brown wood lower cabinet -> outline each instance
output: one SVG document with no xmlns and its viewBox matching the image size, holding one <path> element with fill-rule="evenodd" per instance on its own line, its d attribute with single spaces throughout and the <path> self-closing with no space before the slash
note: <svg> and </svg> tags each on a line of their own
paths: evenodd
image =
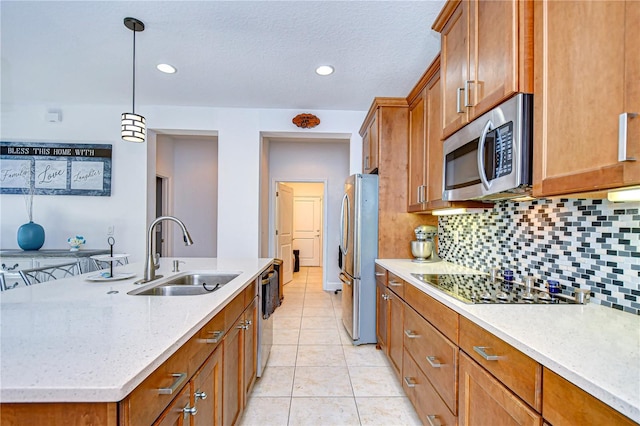
<svg viewBox="0 0 640 426">
<path fill-rule="evenodd" d="M 402 372 L 403 350 L 403 319 L 404 303 L 401 298 L 391 291 L 388 291 L 388 303 L 389 313 L 388 317 L 389 323 L 388 346 L 388 356 L 395 371 L 398 378 L 400 380 Z"/>
<path fill-rule="evenodd" d="M 223 400 L 223 424 L 227 426 L 235 424 L 239 419 L 242 409 L 244 389 L 243 388 L 243 362 L 244 344 L 241 331 L 244 326 L 244 320 L 242 315 L 234 324 L 225 336 L 223 346 L 224 350 L 223 359 L 223 387 L 224 391 Z"/>
<path fill-rule="evenodd" d="M 432 297 L 417 287 L 376 265 L 377 287 L 377 323 L 379 344 L 401 381 L 404 390 L 424 425 L 516 425 L 543 426 L 554 426 L 595 425 L 629 426 L 637 424 L 597 399 L 546 368 L 522 352 Z M 391 278 L 403 286 L 385 286 Z M 402 288 L 403 298 L 394 292 L 393 288 Z"/>
<path fill-rule="evenodd" d="M 258 300 L 256 297 L 251 304 L 247 308 L 243 316 L 246 328 L 243 329 L 244 345 L 243 353 L 244 361 L 244 374 L 243 378 L 244 390 L 243 398 L 245 402 L 252 389 L 257 377 L 257 341 L 258 307 Z"/>
<path fill-rule="evenodd" d="M 376 301 L 377 299 L 376 308 L 376 324 L 377 348 L 382 350 L 385 354 L 387 353 L 388 339 L 388 291 L 385 284 L 377 280 L 376 281 Z"/>
<path fill-rule="evenodd" d="M 589 394 L 553 372 L 545 368 L 543 374 L 543 417 L 554 426 L 593 425 L 622 426 L 632 426 L 637 424 Z"/>
<path fill-rule="evenodd" d="M 222 347 L 218 347 L 194 377 L 191 382 L 191 406 L 197 408 L 197 413 L 192 419 L 191 426 L 222 426 L 222 400 L 223 396 L 222 367 L 222 357 L 223 351 Z"/>
<path fill-rule="evenodd" d="M 185 386 L 182 390 L 169 405 L 157 421 L 152 424 L 155 426 L 176 426 L 191 425 L 191 419 L 189 418 L 192 407 L 190 407 L 190 386 Z"/>
<path fill-rule="evenodd" d="M 458 370 L 458 347 L 449 341 L 434 327 L 411 308 L 405 305 L 404 316 L 404 343 L 405 351 L 408 352 L 422 372 L 426 375 L 452 413 L 457 414 L 458 386 L 457 376 Z"/>
<path fill-rule="evenodd" d="M 459 426 L 476 425 L 519 425 L 540 426 L 542 422 L 542 417 L 517 397 L 507 388 L 478 364 L 461 351 L 460 356 L 459 379 Z"/>
<path fill-rule="evenodd" d="M 402 385 L 405 392 L 415 408 L 418 415 L 423 424 L 428 425 L 455 426 L 457 423 L 457 418 L 449 410 L 429 381 L 418 367 L 407 351 L 404 351 L 403 368 L 403 378 Z"/>
</svg>

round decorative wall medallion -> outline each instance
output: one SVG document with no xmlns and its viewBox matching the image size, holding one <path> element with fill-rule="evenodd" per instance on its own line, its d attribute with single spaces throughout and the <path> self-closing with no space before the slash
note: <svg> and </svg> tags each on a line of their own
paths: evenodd
<svg viewBox="0 0 640 426">
<path fill-rule="evenodd" d="M 320 124 L 320 119 L 316 116 L 312 114 L 299 114 L 291 120 L 297 127 L 306 128 L 311 128 L 315 127 Z"/>
</svg>

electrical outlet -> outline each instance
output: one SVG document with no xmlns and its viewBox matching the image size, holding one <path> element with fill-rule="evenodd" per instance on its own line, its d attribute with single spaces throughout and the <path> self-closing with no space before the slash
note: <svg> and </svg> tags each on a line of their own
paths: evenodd
<svg viewBox="0 0 640 426">
<path fill-rule="evenodd" d="M 115 226 L 113 225 L 109 225 L 107 229 L 107 236 L 113 236 L 114 234 L 114 230 Z"/>
</svg>

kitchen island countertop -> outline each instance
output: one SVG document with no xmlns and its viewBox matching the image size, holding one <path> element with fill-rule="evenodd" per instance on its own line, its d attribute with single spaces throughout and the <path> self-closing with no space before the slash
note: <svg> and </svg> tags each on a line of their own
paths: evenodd
<svg viewBox="0 0 640 426">
<path fill-rule="evenodd" d="M 143 263 L 136 263 L 118 267 L 116 272 L 135 272 L 135 277 L 114 281 L 88 281 L 96 272 L 6 291 L 0 293 L 0 398 L 3 403 L 16 402 L 116 402 L 122 400 L 153 371 L 165 361 L 269 265 L 274 259 L 243 259 L 179 258 L 182 272 L 208 271 L 241 272 L 238 277 L 213 293 L 199 296 L 132 296 L 126 292 L 144 287 L 133 282 L 142 277 Z M 158 273 L 167 277 L 178 274 L 171 271 L 173 258 L 161 258 Z"/>
<path fill-rule="evenodd" d="M 458 300 L 412 276 L 412 273 L 426 274 L 441 273 L 477 273 L 478 271 L 445 262 L 419 264 L 407 259 L 377 259 L 376 263 L 513 346 L 543 365 L 635 421 L 640 423 L 640 317 L 591 303 L 584 305 L 528 305 L 468 304 Z"/>
</svg>

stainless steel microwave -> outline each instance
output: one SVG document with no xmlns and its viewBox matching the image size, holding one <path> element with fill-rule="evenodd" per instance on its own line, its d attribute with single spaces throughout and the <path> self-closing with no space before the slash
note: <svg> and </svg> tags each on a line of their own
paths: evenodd
<svg viewBox="0 0 640 426">
<path fill-rule="evenodd" d="M 496 200 L 514 198 L 530 194 L 532 182 L 533 94 L 518 94 L 471 122 L 445 140 L 443 150 L 444 157 L 443 172 L 443 200 L 453 201 L 464 200 Z"/>
</svg>

